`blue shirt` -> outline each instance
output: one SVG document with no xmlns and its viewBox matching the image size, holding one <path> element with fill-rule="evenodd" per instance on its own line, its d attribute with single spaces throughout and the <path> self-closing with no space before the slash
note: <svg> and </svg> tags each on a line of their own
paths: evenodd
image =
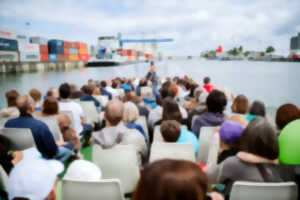
<svg viewBox="0 0 300 200">
<path fill-rule="evenodd" d="M 181 130 L 180 135 L 177 141 L 177 143 L 192 143 L 194 147 L 194 151 L 196 155 L 198 151 L 198 140 L 194 133 L 190 131 L 189 132 L 186 126 L 181 126 Z"/>
<path fill-rule="evenodd" d="M 100 107 L 100 102 L 92 96 L 91 95 L 87 95 L 82 97 L 81 96 L 80 101 L 93 101 L 96 107 Z"/>
<path fill-rule="evenodd" d="M 43 157 L 48 158 L 52 158 L 57 154 L 58 150 L 58 148 L 55 142 L 53 135 L 46 124 L 43 122 L 39 120 L 35 119 L 30 115 L 24 115 L 26 116 L 21 116 L 17 118 L 11 119 L 6 122 L 5 125 L 6 128 L 27 128 L 31 130 L 36 146 L 39 151 L 42 155 Z"/>
<path fill-rule="evenodd" d="M 133 122 L 129 123 L 127 123 L 125 124 L 127 128 L 132 129 L 136 129 L 144 136 L 145 140 L 146 141 L 147 141 L 147 137 L 145 132 L 144 131 L 143 127 L 140 125 Z"/>
<path fill-rule="evenodd" d="M 112 98 L 112 94 L 105 89 L 104 88 L 100 88 L 100 91 L 101 95 L 108 96 L 109 100 L 113 99 Z"/>
</svg>

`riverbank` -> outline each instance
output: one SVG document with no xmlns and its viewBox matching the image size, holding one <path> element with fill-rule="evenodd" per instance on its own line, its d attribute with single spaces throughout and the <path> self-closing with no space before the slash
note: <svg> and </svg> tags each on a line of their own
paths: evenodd
<svg viewBox="0 0 300 200">
<path fill-rule="evenodd" d="M 85 67 L 86 63 L 85 61 L 66 61 L 64 62 L 0 62 L 0 74 L 18 73 L 25 72 L 35 72 L 44 71 L 59 70 L 76 69 L 80 68 Z"/>
</svg>

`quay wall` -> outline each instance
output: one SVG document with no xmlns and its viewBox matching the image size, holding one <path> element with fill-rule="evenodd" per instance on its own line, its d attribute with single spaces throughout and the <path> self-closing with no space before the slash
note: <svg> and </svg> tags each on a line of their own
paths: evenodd
<svg viewBox="0 0 300 200">
<path fill-rule="evenodd" d="M 62 70 L 80 68 L 85 67 L 86 63 L 85 61 L 65 61 L 63 62 L 0 62 L 0 74 L 9 73 L 13 73 L 32 72 L 45 71 L 58 70 Z"/>
</svg>

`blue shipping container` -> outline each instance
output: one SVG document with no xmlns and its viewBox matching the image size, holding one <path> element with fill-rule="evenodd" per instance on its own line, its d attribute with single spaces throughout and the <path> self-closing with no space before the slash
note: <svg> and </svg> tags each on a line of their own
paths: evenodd
<svg viewBox="0 0 300 200">
<path fill-rule="evenodd" d="M 69 54 L 76 54 L 77 56 L 78 52 L 78 49 L 72 48 L 69 49 Z"/>
<path fill-rule="evenodd" d="M 2 38 L 0 38 L 0 51 L 18 51 L 18 42 L 15 40 L 8 39 Z"/>
<path fill-rule="evenodd" d="M 56 62 L 57 60 L 57 56 L 54 54 L 49 54 L 49 61 L 52 62 Z"/>
<path fill-rule="evenodd" d="M 63 41 L 61 40 L 49 40 L 48 43 L 48 48 L 49 54 L 64 54 L 64 48 Z"/>
</svg>

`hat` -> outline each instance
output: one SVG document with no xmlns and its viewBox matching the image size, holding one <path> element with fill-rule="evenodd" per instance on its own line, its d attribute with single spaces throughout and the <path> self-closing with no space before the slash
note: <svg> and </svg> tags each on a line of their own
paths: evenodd
<svg viewBox="0 0 300 200">
<path fill-rule="evenodd" d="M 221 141 L 222 141 L 227 144 L 233 144 L 237 143 L 240 139 L 245 128 L 238 123 L 233 121 L 225 121 L 221 126 L 220 131 L 220 135 Z"/>
<path fill-rule="evenodd" d="M 84 160 L 77 160 L 73 162 L 72 163 L 69 167 L 64 177 L 66 179 L 76 180 L 81 181 L 97 181 L 101 180 L 102 176 L 102 175 L 101 171 L 98 166 L 91 162 Z"/>
<path fill-rule="evenodd" d="M 119 87 L 125 90 L 125 92 L 131 91 L 131 87 L 127 84 L 123 84 Z"/>
<path fill-rule="evenodd" d="M 8 178 L 7 187 L 7 191 L 10 200 L 14 198 L 19 197 L 27 198 L 31 200 L 38 200 L 45 199 L 50 193 L 57 180 L 57 175 L 63 171 L 64 167 L 59 161 L 53 160 L 48 160 L 42 158 L 38 159 L 25 159 L 18 163 L 12 170 Z"/>
</svg>

